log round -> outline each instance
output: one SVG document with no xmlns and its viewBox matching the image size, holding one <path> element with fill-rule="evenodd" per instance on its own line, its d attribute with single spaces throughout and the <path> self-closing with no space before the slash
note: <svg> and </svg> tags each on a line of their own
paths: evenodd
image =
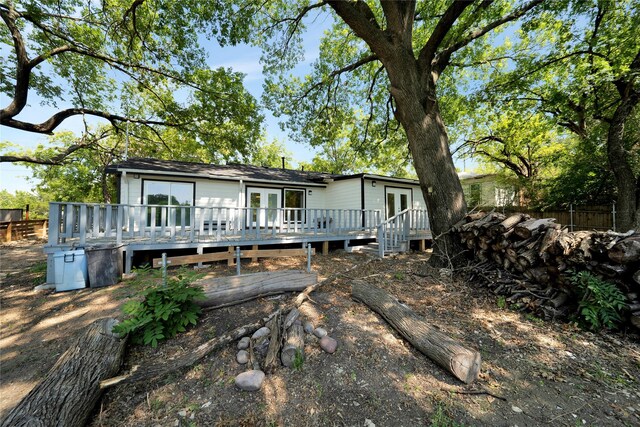
<svg viewBox="0 0 640 427">
<path fill-rule="evenodd" d="M 113 319 L 99 319 L 87 327 L 74 343 L 58 360 L 45 377 L 16 407 L 12 409 L 2 423 L 1 427 L 18 426 L 64 426 L 69 427 L 84 426 L 100 397 L 102 392 L 99 385 L 100 381 L 117 373 L 121 364 L 126 342 L 111 331 L 117 321 Z"/>
<path fill-rule="evenodd" d="M 480 372 L 481 356 L 479 352 L 464 347 L 463 345 L 435 329 L 422 318 L 409 308 L 401 304 L 392 296 L 377 287 L 363 283 L 353 283 L 352 288 L 352 294 L 353 298 L 363 303 L 379 314 L 397 331 L 417 349 L 460 380 L 468 384 L 476 380 Z"/>
<path fill-rule="evenodd" d="M 293 367 L 296 355 L 304 359 L 304 331 L 302 325 L 294 324 L 287 330 L 285 343 L 281 351 L 281 360 L 283 365 L 289 368 Z"/>
</svg>

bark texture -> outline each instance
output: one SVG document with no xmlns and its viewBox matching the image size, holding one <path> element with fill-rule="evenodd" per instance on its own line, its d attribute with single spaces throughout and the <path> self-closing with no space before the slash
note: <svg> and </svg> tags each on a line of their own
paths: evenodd
<svg viewBox="0 0 640 427">
<path fill-rule="evenodd" d="M 417 349 L 460 380 L 468 384 L 477 379 L 480 371 L 481 357 L 479 352 L 466 348 L 460 343 L 440 332 L 430 325 L 421 317 L 409 308 L 401 304 L 393 297 L 377 287 L 362 283 L 353 283 L 352 288 L 352 295 L 354 299 L 360 301 L 379 314 L 397 331 Z"/>
<path fill-rule="evenodd" d="M 126 340 L 111 332 L 113 327 L 118 322 L 114 319 L 100 319 L 88 326 L 71 347 L 63 354 L 41 382 L 10 412 L 2 423 L 1 427 L 18 426 L 41 426 L 80 427 L 85 425 L 101 395 L 100 381 L 118 372 L 122 361 Z"/>
</svg>

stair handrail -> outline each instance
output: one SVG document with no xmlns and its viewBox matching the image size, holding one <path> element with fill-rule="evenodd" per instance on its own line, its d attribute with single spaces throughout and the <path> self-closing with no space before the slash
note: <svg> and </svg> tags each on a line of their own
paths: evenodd
<svg viewBox="0 0 640 427">
<path fill-rule="evenodd" d="M 391 238 L 402 237 L 403 242 L 408 236 L 409 224 L 406 223 L 410 219 L 408 212 L 412 210 L 411 208 L 407 208 L 399 213 L 384 221 L 377 226 L 377 235 L 379 256 L 383 258 L 386 250 L 387 242 L 387 230 L 391 228 Z M 402 222 L 399 221 L 403 216 L 404 218 Z M 395 232 L 395 230 L 399 230 L 399 232 Z"/>
</svg>

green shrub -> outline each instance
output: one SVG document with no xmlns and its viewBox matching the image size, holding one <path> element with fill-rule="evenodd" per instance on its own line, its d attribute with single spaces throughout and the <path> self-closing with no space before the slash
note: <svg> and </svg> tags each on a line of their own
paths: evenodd
<svg viewBox="0 0 640 427">
<path fill-rule="evenodd" d="M 576 286 L 580 300 L 578 308 L 578 313 L 585 323 L 588 328 L 595 331 L 605 328 L 615 329 L 622 320 L 621 313 L 626 307 L 626 297 L 613 283 L 607 282 L 601 279 L 587 271 L 576 272 L 572 272 L 570 279 L 573 285 Z"/>
<path fill-rule="evenodd" d="M 147 276 L 151 283 L 142 288 L 139 293 L 139 298 L 126 302 L 122 309 L 125 315 L 125 319 L 113 328 L 114 332 L 124 335 L 130 333 L 133 343 L 138 344 L 150 345 L 155 348 L 160 340 L 174 337 L 178 332 L 184 332 L 189 324 L 195 325 L 202 309 L 194 302 L 205 297 L 201 287 L 191 285 L 197 276 L 182 271 L 175 277 L 168 278 L 166 286 L 155 283 L 153 277 Z"/>
</svg>

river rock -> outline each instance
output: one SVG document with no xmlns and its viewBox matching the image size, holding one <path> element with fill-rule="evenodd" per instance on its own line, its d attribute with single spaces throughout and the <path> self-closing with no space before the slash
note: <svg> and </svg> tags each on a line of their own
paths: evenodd
<svg viewBox="0 0 640 427">
<path fill-rule="evenodd" d="M 244 337 L 238 342 L 237 347 L 238 350 L 244 350 L 248 348 L 250 344 L 250 338 L 248 337 Z"/>
<path fill-rule="evenodd" d="M 325 336 L 321 338 L 320 343 L 320 347 L 326 352 L 332 354 L 336 351 L 337 347 L 337 341 L 329 336 Z"/>
<path fill-rule="evenodd" d="M 327 335 L 327 331 L 323 328 L 319 328 L 321 327 L 314 329 L 313 333 L 316 337 L 321 338 L 325 337 Z"/>
<path fill-rule="evenodd" d="M 305 333 L 309 334 L 313 333 L 314 329 L 315 329 L 313 324 L 310 322 L 308 321 L 304 323 L 303 328 Z"/>
<path fill-rule="evenodd" d="M 235 383 L 237 387 L 244 391 L 255 391 L 260 390 L 265 376 L 264 372 L 260 370 L 251 370 L 242 373 L 237 376 L 235 380 Z"/>
<path fill-rule="evenodd" d="M 269 335 L 271 331 L 270 330 L 269 328 L 265 326 L 257 330 L 251 337 L 251 339 L 254 339 L 261 338 L 261 337 Z"/>
<path fill-rule="evenodd" d="M 249 358 L 249 353 L 245 350 L 240 350 L 237 354 L 236 359 L 239 364 L 245 364 L 248 362 Z"/>
</svg>

